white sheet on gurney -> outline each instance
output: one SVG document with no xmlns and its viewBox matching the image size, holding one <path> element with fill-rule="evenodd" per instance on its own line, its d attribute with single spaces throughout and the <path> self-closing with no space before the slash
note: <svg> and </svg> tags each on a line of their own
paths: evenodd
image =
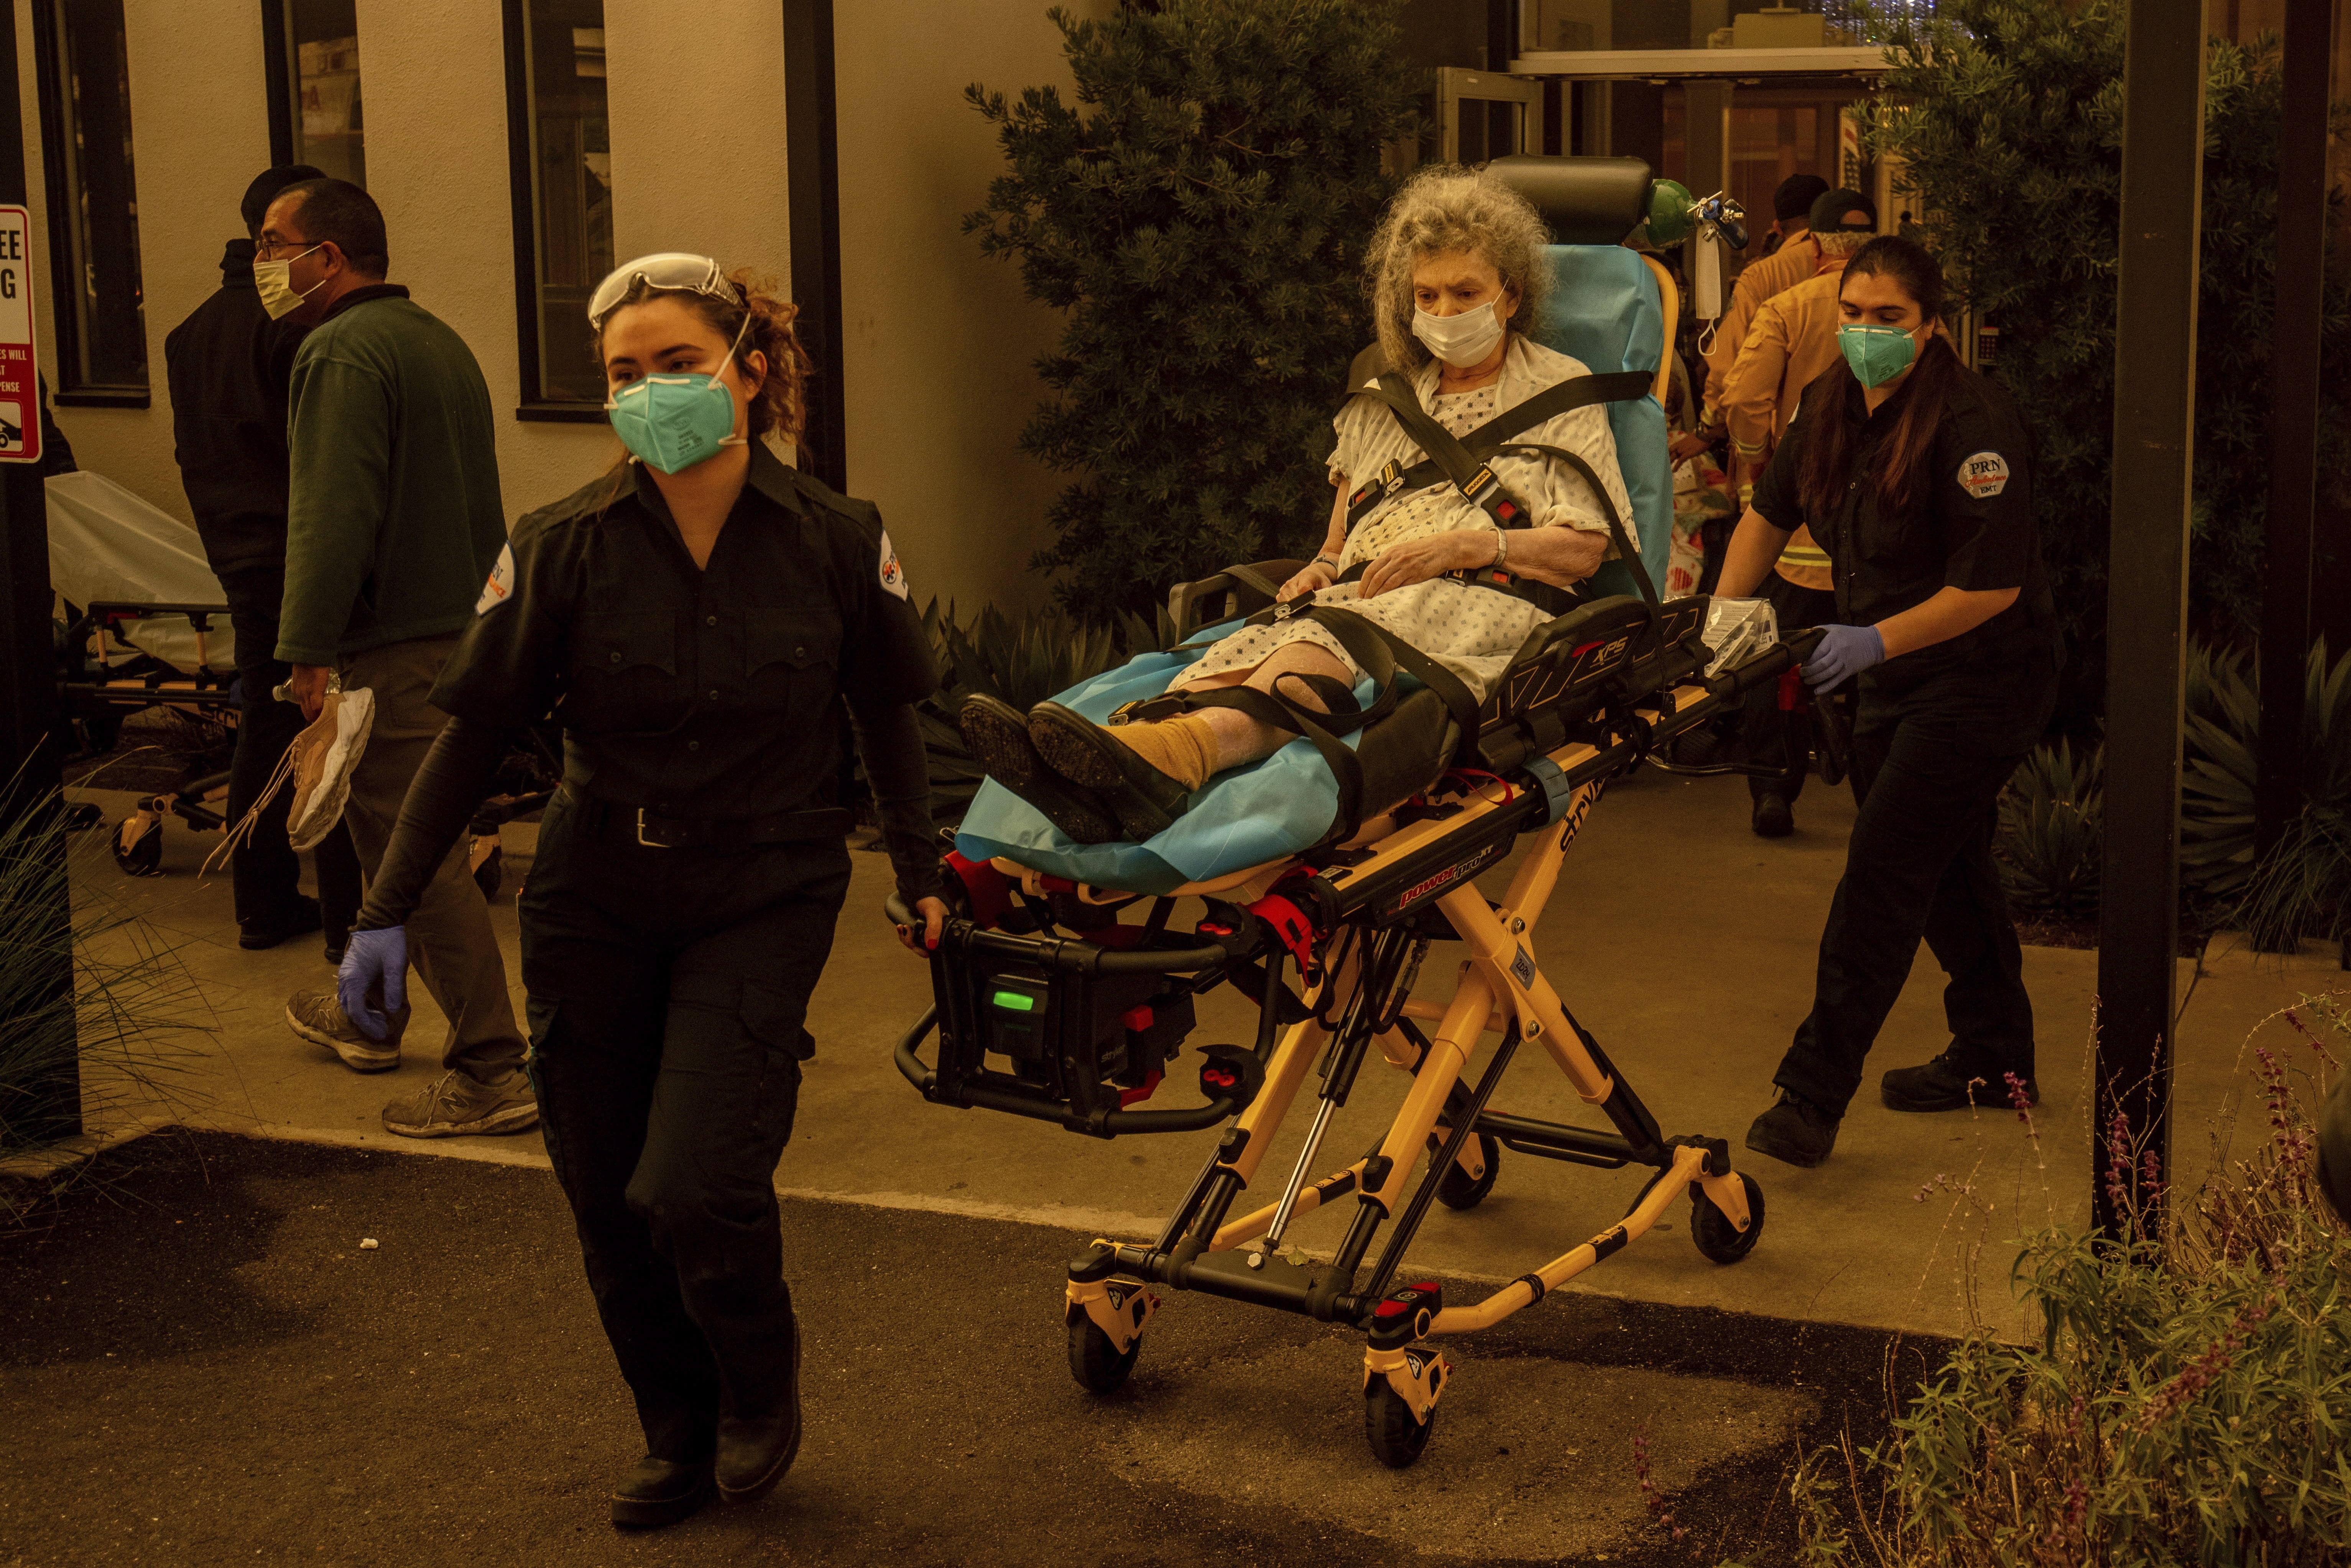
<svg viewBox="0 0 2351 1568">
<path fill-rule="evenodd" d="M 974 861 L 1003 856 L 1037 871 L 1109 889 L 1155 894 L 1266 863 L 1312 847 L 1327 833 L 1337 812 L 1338 789 L 1328 767 L 1310 742 L 1299 738 L 1262 761 L 1222 774 L 1194 796 L 1187 813 L 1146 843 L 1081 844 L 1058 832 L 1041 814 L 992 779 L 984 782 L 956 835 L 957 851 Z M 1240 628 L 1236 621 L 1195 635 L 1198 647 L 1187 652 L 1146 653 L 1058 695 L 1057 700 L 1099 724 L 1126 701 L 1160 695 L 1181 670 L 1204 655 L 1207 644 Z M 1354 688 L 1358 704 L 1370 704 L 1376 689 L 1368 678 Z M 1399 695 L 1414 688 L 1409 677 L 1400 677 Z M 1343 737 L 1352 749 L 1359 737 Z"/>
<path fill-rule="evenodd" d="M 210 570 L 194 530 L 102 475 L 84 470 L 53 476 L 46 481 L 51 580 L 57 591 L 78 607 L 99 601 L 224 605 L 224 591 Z M 141 651 L 176 668 L 193 672 L 201 661 L 220 671 L 234 670 L 233 641 L 225 616 L 214 618 L 199 653 L 199 636 L 185 616 L 144 617 L 124 628 L 127 640 Z"/>
</svg>

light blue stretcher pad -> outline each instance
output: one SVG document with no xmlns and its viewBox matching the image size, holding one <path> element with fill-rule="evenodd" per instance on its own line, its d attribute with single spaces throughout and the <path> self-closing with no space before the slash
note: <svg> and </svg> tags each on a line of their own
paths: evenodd
<svg viewBox="0 0 2351 1568">
<path fill-rule="evenodd" d="M 1593 374 L 1636 371 L 1654 374 L 1662 360 L 1664 335 L 1661 300 L 1656 278 L 1639 254 L 1621 246 L 1547 246 L 1556 282 L 1532 332 L 1535 340 L 1582 361 Z M 1665 413 L 1653 394 L 1638 400 L 1604 404 L 1634 516 L 1627 520 L 1652 582 L 1663 592 L 1673 516 L 1671 465 Z M 1627 568 L 1612 560 L 1590 580 L 1595 594 L 1640 596 Z"/>
<path fill-rule="evenodd" d="M 1190 810 L 1146 843 L 1083 844 L 1061 834 L 1040 813 L 993 779 L 984 781 L 956 838 L 956 851 L 975 862 L 1002 855 L 1033 870 L 1109 889 L 1156 894 L 1298 853 L 1320 841 L 1330 830 L 1338 810 L 1338 788 L 1327 765 L 1311 742 L 1300 737 L 1259 762 L 1223 772 L 1193 797 Z M 1235 620 L 1196 634 L 1191 641 L 1204 645 L 1185 652 L 1145 653 L 1060 695 L 1056 700 L 1098 724 L 1125 702 L 1163 695 L 1180 671 L 1206 654 L 1207 645 L 1242 628 Z M 1377 688 L 1367 676 L 1353 688 L 1359 706 L 1374 701 Z M 1399 697 L 1417 686 L 1401 673 L 1396 680 Z M 1349 734 L 1343 741 L 1353 749 L 1361 737 Z"/>
</svg>

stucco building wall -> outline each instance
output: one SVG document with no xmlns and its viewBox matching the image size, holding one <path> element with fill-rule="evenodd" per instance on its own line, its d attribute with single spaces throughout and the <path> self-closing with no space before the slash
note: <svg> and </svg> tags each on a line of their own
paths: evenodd
<svg viewBox="0 0 2351 1568">
<path fill-rule="evenodd" d="M 1059 480 L 1017 452 L 1018 430 L 1042 392 L 1029 362 L 1056 339 L 1059 317 L 1022 298 L 1015 267 L 984 259 L 958 227 L 1000 165 L 991 130 L 960 100 L 974 78 L 1009 90 L 1068 77 L 1041 0 L 960 0 L 953 26 L 918 0 L 862 0 L 836 7 L 851 490 L 880 502 L 918 593 L 1016 609 L 1041 602 L 1046 590 L 1026 569 Z M 602 424 L 516 421 L 520 387 L 502 14 L 495 0 L 357 0 L 369 188 L 386 212 L 393 280 L 465 337 L 493 393 L 504 501 L 510 518 L 576 488 L 620 451 Z M 82 462 L 184 520 L 162 361 L 164 336 L 216 287 L 223 244 L 241 233 L 236 203 L 271 156 L 264 37 L 253 0 L 124 0 L 152 404 L 142 409 L 58 407 L 55 414 Z M 756 266 L 789 289 L 782 19 L 777 0 L 607 0 L 605 14 L 615 254 L 687 248 Z M 31 0 L 15 0 L 43 364 L 57 384 Z M 1113 0 L 1084 0 L 1084 14 L 1107 15 Z"/>
</svg>

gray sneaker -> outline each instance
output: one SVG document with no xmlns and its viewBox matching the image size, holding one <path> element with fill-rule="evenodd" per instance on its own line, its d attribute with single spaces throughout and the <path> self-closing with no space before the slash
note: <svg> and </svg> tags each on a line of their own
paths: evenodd
<svg viewBox="0 0 2351 1568">
<path fill-rule="evenodd" d="M 351 1069 L 364 1072 L 383 1071 L 400 1066 L 400 1041 L 412 1010 L 406 1005 L 390 1016 L 386 1038 L 380 1041 L 369 1039 L 349 1018 L 331 989 L 324 992 L 300 991 L 290 997 L 287 1008 L 287 1020 L 297 1035 L 331 1050 Z"/>
<path fill-rule="evenodd" d="M 490 1084 L 480 1083 L 460 1070 L 446 1071 L 428 1085 L 387 1105 L 381 1116 L 387 1131 L 404 1136 L 425 1137 L 521 1132 L 536 1125 L 539 1113 L 528 1076 L 517 1068 Z"/>
</svg>

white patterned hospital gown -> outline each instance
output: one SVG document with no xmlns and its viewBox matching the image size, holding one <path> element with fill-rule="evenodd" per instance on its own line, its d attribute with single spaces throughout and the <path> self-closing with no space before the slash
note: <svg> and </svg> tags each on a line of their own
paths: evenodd
<svg viewBox="0 0 2351 1568">
<path fill-rule="evenodd" d="M 1545 618 L 1540 609 L 1513 595 L 1439 577 L 1359 601 L 1352 581 L 1320 591 L 1315 601 L 1353 611 L 1446 665 L 1481 699 L 1493 688 L 1529 632 Z M 1437 366 L 1431 361 L 1415 379 L 1422 404 L 1443 427 L 1460 436 L 1562 380 L 1589 373 L 1581 362 L 1515 335 L 1500 377 L 1487 388 L 1437 396 Z M 1350 536 L 1339 567 L 1342 573 L 1409 540 L 1459 529 L 1492 529 L 1489 516 L 1445 482 L 1394 497 L 1370 512 Z M 1490 465 L 1506 488 L 1527 506 L 1534 527 L 1562 525 L 1605 532 L 1607 523 L 1587 482 L 1557 459 L 1505 455 Z M 1392 457 L 1409 468 L 1424 455 L 1384 402 L 1354 396 L 1334 419 L 1339 443 L 1329 462 L 1334 480 L 1352 486 L 1377 474 Z M 1512 439 L 1576 451 L 1601 477 L 1629 529 L 1631 516 L 1604 405 L 1592 405 L 1556 416 Z M 1213 645 L 1187 674 L 1187 679 L 1253 669 L 1283 643 L 1304 639 L 1320 644 L 1360 678 L 1362 672 L 1330 632 L 1310 621 L 1293 620 L 1240 631 Z"/>
</svg>

